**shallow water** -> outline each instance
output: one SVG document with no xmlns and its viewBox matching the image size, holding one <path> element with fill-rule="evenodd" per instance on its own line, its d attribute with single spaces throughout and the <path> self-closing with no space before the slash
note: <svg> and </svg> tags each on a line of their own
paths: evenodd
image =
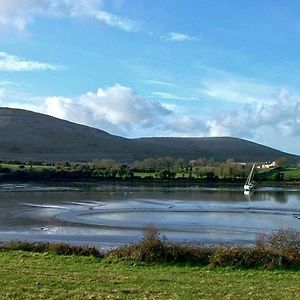
<svg viewBox="0 0 300 300">
<path fill-rule="evenodd" d="M 5 242 L 14 240 L 62 242 L 67 242 L 71 244 L 86 244 L 105 249 L 133 242 L 139 241 L 142 237 L 143 228 L 150 224 L 155 225 L 168 240 L 194 244 L 235 244 L 250 245 L 254 244 L 258 233 L 270 233 L 283 228 L 293 228 L 300 231 L 300 190 L 294 189 L 265 188 L 257 190 L 250 195 L 244 195 L 240 188 L 191 188 L 124 186 L 107 184 L 84 184 L 80 183 L 64 184 L 17 184 L 0 184 L 0 241 Z"/>
</svg>

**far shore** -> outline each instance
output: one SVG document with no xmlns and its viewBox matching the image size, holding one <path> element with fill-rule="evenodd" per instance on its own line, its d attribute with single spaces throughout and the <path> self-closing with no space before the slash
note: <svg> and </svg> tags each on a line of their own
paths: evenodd
<svg viewBox="0 0 300 300">
<path fill-rule="evenodd" d="M 132 178 L 120 179 L 122 178 L 103 178 L 99 179 L 93 178 L 50 178 L 36 177 L 32 178 L 28 177 L 24 178 L 0 178 L 0 184 L 10 183 L 8 184 L 17 183 L 47 183 L 51 184 L 56 183 L 92 183 L 120 185 L 146 186 L 149 187 L 153 186 L 154 187 L 183 187 L 198 188 L 210 187 L 214 188 L 231 187 L 243 189 L 244 181 L 235 179 L 235 180 L 211 180 L 178 178 L 174 179 Z M 268 187 L 285 188 L 300 187 L 300 181 L 263 181 L 261 182 L 257 182 L 253 191 Z"/>
</svg>

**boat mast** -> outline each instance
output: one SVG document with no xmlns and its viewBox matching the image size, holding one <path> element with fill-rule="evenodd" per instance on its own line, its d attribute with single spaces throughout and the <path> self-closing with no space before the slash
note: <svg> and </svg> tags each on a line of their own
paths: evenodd
<svg viewBox="0 0 300 300">
<path fill-rule="evenodd" d="M 250 185 L 253 178 L 254 170 L 256 166 L 255 162 L 252 167 L 251 171 L 247 178 L 246 185 Z"/>
</svg>

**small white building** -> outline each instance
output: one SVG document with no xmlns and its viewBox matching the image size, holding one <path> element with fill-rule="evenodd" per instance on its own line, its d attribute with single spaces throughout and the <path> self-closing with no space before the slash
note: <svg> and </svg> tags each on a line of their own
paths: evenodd
<svg viewBox="0 0 300 300">
<path fill-rule="evenodd" d="M 266 169 L 275 168 L 276 166 L 276 162 L 274 161 L 272 162 L 266 162 L 261 164 L 257 164 L 257 168 L 260 169 Z"/>
</svg>

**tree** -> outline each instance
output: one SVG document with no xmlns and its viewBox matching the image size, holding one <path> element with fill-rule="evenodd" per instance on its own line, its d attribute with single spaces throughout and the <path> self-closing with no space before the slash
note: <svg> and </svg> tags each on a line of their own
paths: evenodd
<svg viewBox="0 0 300 300">
<path fill-rule="evenodd" d="M 282 172 L 277 172 L 274 177 L 275 180 L 278 181 L 283 181 L 284 179 L 284 173 Z"/>
<path fill-rule="evenodd" d="M 157 173 L 157 177 L 161 178 L 162 179 L 170 179 L 175 178 L 176 175 L 177 174 L 168 169 L 162 169 Z"/>
<path fill-rule="evenodd" d="M 288 159 L 286 157 L 282 157 L 280 158 L 275 161 L 276 165 L 276 166 L 281 168 L 286 167 L 288 163 Z"/>
</svg>

